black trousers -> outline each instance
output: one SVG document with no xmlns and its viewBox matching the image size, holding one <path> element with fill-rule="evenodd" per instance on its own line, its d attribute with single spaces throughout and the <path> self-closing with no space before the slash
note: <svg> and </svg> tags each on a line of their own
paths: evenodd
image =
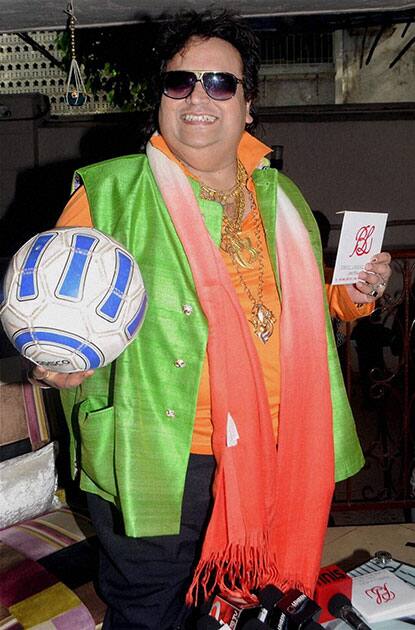
<svg viewBox="0 0 415 630">
<path fill-rule="evenodd" d="M 121 516 L 113 505 L 93 494 L 88 494 L 88 507 L 100 544 L 100 563 L 97 589 L 101 597 L 109 605 L 102 630 L 175 630 L 195 627 L 192 612 L 185 607 L 184 600 L 200 551 L 202 535 L 207 523 L 211 502 L 211 484 L 215 466 L 214 457 L 205 455 L 191 455 L 187 472 L 182 511 L 181 529 L 178 535 L 137 538 L 128 537 L 124 534 Z"/>
</svg>

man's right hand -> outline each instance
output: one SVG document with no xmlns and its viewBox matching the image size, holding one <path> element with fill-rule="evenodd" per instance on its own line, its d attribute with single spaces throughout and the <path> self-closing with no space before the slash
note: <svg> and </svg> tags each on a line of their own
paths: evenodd
<svg viewBox="0 0 415 630">
<path fill-rule="evenodd" d="M 69 373 L 63 373 L 52 371 L 37 365 L 34 365 L 32 369 L 29 369 L 28 376 L 28 380 L 32 385 L 36 385 L 42 388 L 47 388 L 51 387 L 59 389 L 67 389 L 76 387 L 82 383 L 86 379 L 90 377 L 95 372 L 92 369 L 84 371 Z"/>
</svg>

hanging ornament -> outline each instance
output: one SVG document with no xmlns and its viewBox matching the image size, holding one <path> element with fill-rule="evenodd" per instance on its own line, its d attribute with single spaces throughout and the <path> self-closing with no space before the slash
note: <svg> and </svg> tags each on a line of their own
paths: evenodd
<svg viewBox="0 0 415 630">
<path fill-rule="evenodd" d="M 76 18 L 74 12 L 73 0 L 71 0 L 69 3 L 65 12 L 69 16 L 68 27 L 70 35 L 71 51 L 71 62 L 67 80 L 65 98 L 67 104 L 71 106 L 83 106 L 87 99 L 86 91 L 78 63 L 76 59 L 75 38 L 75 28 Z"/>
</svg>

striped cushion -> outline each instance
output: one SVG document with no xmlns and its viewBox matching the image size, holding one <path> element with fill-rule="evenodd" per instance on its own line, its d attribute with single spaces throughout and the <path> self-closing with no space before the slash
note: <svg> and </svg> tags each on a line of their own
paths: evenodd
<svg viewBox="0 0 415 630">
<path fill-rule="evenodd" d="M 43 398 L 40 389 L 24 382 L 21 359 L 17 356 L 11 356 L 4 358 L 0 358 L 0 401 L 2 412 L 2 428 L 0 438 L 0 462 L 31 451 L 36 450 L 50 440 L 49 431 Z"/>
<path fill-rule="evenodd" d="M 6 528 L 18 523 L 23 520 L 33 518 L 61 505 L 55 494 L 57 480 L 55 470 L 55 444 L 52 442 L 34 452 L 27 453 L 0 463 L 0 529 Z"/>
<path fill-rule="evenodd" d="M 97 564 L 96 539 L 90 520 L 81 513 L 74 514 L 67 506 L 0 531 L 0 630 L 15 630 L 34 627 L 45 630 L 49 629 L 68 630 L 94 630 L 100 627 L 105 611 L 105 606 L 95 593 L 92 582 L 95 577 Z"/>
</svg>

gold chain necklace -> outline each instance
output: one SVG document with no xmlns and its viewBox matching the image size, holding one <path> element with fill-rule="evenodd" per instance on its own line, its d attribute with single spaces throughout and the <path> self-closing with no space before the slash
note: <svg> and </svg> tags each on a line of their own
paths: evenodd
<svg viewBox="0 0 415 630">
<path fill-rule="evenodd" d="M 250 238 L 241 236 L 241 228 L 246 206 L 245 201 L 245 194 L 247 178 L 247 172 L 239 160 L 238 162 L 236 183 L 233 188 L 228 192 L 217 191 L 202 184 L 201 189 L 201 197 L 221 203 L 224 209 L 222 227 L 221 248 L 229 254 L 233 265 L 237 273 L 240 284 L 252 304 L 250 323 L 253 325 L 255 334 L 265 343 L 269 340 L 274 330 L 275 318 L 271 310 L 263 304 L 264 270 L 264 258 L 261 240 L 261 220 L 251 192 L 248 191 L 253 212 L 256 247 L 252 246 Z M 257 299 L 253 294 L 243 278 L 242 269 L 252 268 L 258 259 L 258 286 Z M 235 205 L 235 215 L 231 218 L 226 210 L 228 205 Z"/>
<path fill-rule="evenodd" d="M 245 281 L 241 270 L 234 256 L 230 254 L 232 262 L 237 273 L 241 285 L 252 304 L 250 323 L 254 326 L 254 332 L 261 340 L 265 344 L 269 339 L 273 333 L 276 320 L 272 312 L 263 302 L 264 272 L 264 257 L 261 240 L 261 221 L 258 210 L 250 192 L 252 211 L 253 214 L 256 244 L 256 248 L 258 263 L 258 286 L 257 297 L 255 298 Z"/>
<path fill-rule="evenodd" d="M 241 227 L 246 207 L 245 202 L 245 187 L 247 179 L 247 172 L 242 164 L 238 159 L 236 183 L 229 192 L 218 191 L 203 184 L 200 189 L 202 198 L 215 201 L 221 204 L 224 210 L 223 215 L 221 242 L 221 249 L 231 255 L 242 268 L 252 268 L 257 259 L 258 255 L 249 238 L 243 238 L 241 234 Z M 234 210 L 232 217 L 231 211 L 232 207 Z"/>
</svg>

